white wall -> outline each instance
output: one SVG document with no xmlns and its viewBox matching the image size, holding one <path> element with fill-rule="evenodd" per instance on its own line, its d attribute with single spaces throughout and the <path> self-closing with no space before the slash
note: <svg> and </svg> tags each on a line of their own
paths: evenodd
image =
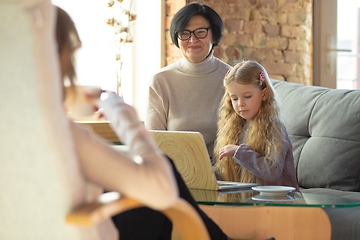
<svg viewBox="0 0 360 240">
<path fill-rule="evenodd" d="M 133 104 L 138 111 L 141 119 L 145 118 L 147 102 L 148 83 L 152 75 L 162 67 L 164 66 L 164 50 L 165 52 L 163 41 L 165 41 L 164 33 L 165 23 L 163 22 L 165 11 L 165 0 L 135 0 L 135 11 L 137 15 L 137 18 L 135 26 L 134 42 L 134 78 L 133 85 L 134 89 L 133 94 Z"/>
</svg>

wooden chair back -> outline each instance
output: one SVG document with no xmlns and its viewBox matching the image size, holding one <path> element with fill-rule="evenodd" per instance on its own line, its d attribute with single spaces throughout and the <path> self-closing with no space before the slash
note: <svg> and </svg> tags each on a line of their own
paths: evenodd
<svg viewBox="0 0 360 240">
<path fill-rule="evenodd" d="M 81 206 L 68 214 L 66 218 L 68 223 L 81 226 L 90 226 L 98 224 L 107 219 L 115 215 L 128 210 L 145 206 L 138 201 L 124 197 L 105 202 L 99 201 Z M 184 200 L 179 198 L 175 204 L 168 209 L 160 211 L 172 221 L 173 226 L 180 235 L 183 240 L 209 240 L 210 238 L 206 228 L 201 218 L 192 206 Z M 110 192 L 102 195 L 104 196 L 115 193 Z"/>
</svg>

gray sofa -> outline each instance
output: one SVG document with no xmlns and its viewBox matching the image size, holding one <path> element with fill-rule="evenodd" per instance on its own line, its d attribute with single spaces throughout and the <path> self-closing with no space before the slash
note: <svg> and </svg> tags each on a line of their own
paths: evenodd
<svg viewBox="0 0 360 240">
<path fill-rule="evenodd" d="M 281 102 L 281 106 L 284 117 L 284 122 L 292 142 L 297 179 L 301 192 L 322 194 L 360 199 L 360 90 L 338 90 L 312 86 L 308 86 L 276 80 L 272 80 L 274 86 Z M 360 240 L 360 207 L 350 208 L 325 209 L 330 219 L 332 227 L 332 240 Z"/>
</svg>

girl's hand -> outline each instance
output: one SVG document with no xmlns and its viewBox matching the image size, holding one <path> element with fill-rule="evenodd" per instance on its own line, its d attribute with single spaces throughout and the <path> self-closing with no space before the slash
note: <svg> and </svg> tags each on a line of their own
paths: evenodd
<svg viewBox="0 0 360 240">
<path fill-rule="evenodd" d="M 219 154 L 219 160 L 220 160 L 224 157 L 230 157 L 230 156 L 232 157 L 235 153 L 238 147 L 239 146 L 235 145 L 229 144 L 231 145 L 226 145 L 226 146 L 220 149 Z"/>
</svg>

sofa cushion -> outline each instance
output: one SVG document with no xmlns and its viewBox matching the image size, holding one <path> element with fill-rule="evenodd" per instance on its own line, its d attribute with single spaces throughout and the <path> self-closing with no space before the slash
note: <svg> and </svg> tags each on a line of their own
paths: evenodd
<svg viewBox="0 0 360 240">
<path fill-rule="evenodd" d="M 360 90 L 348 90 L 332 89 L 312 86 L 308 86 L 276 80 L 272 80 L 280 101 L 285 125 L 292 143 L 297 178 L 299 186 L 303 188 L 328 188 L 351 191 L 360 191 Z"/>
</svg>

